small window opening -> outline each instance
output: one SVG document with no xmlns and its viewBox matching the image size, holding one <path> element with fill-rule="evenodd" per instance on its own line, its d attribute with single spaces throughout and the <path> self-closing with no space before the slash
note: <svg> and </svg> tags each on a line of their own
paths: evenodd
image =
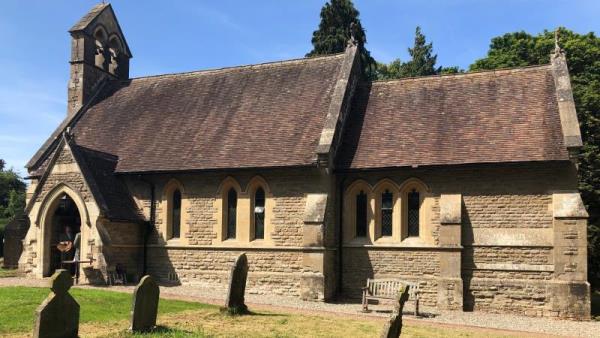
<svg viewBox="0 0 600 338">
<path fill-rule="evenodd" d="M 260 188 L 255 192 L 254 209 L 254 239 L 264 239 L 264 233 L 265 209 L 265 194 L 264 189 Z"/>
<path fill-rule="evenodd" d="M 362 190 L 356 197 L 356 237 L 366 237 L 367 233 L 367 195 Z"/>
<path fill-rule="evenodd" d="M 227 230 L 226 239 L 236 239 L 236 228 L 237 222 L 236 224 L 237 208 L 237 193 L 235 189 L 231 188 L 228 193 L 227 200 Z"/>
<path fill-rule="evenodd" d="M 414 189 L 408 193 L 408 210 L 407 214 L 408 220 L 408 237 L 419 237 L 419 217 L 420 201 L 420 197 L 419 192 Z"/>
<path fill-rule="evenodd" d="M 181 193 L 178 189 L 173 192 L 172 203 L 171 218 L 172 234 L 171 238 L 180 238 L 181 220 Z"/>
<path fill-rule="evenodd" d="M 381 236 L 392 236 L 393 226 L 392 228 L 393 218 L 393 193 L 387 190 L 381 194 Z"/>
</svg>

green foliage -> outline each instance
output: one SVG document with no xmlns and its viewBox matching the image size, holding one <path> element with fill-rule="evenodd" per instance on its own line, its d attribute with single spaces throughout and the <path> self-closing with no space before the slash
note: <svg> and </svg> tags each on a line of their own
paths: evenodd
<svg viewBox="0 0 600 338">
<path fill-rule="evenodd" d="M 382 63 L 377 63 L 377 76 L 376 76 L 378 80 L 387 80 L 396 79 L 400 78 L 402 63 L 400 59 L 396 59 L 388 64 Z"/>
<path fill-rule="evenodd" d="M 351 0 L 331 0 L 322 7 L 320 15 L 321 20 L 318 29 L 314 31 L 312 39 L 313 49 L 305 55 L 309 57 L 314 56 L 333 54 L 344 52 L 349 40 L 353 36 L 358 46 L 363 67 L 365 74 L 368 78 L 373 77 L 376 64 L 369 51 L 364 47 L 367 41 L 365 32 L 361 24 L 359 17 L 359 12 L 354 6 Z"/>
<path fill-rule="evenodd" d="M 417 25 L 415 33 L 414 46 L 407 49 L 411 57 L 410 61 L 402 63 L 400 59 L 393 60 L 390 64 L 377 63 L 377 79 L 381 80 L 385 80 L 441 74 L 453 74 L 463 72 L 457 67 L 436 67 L 437 55 L 433 53 L 433 47 L 431 42 L 427 44 L 425 35 L 421 32 L 421 28 Z"/>
<path fill-rule="evenodd" d="M 416 28 L 414 43 L 413 47 L 408 49 L 411 59 L 411 60 L 403 64 L 400 70 L 400 77 L 411 77 L 433 75 L 438 73 L 439 69 L 434 68 L 437 61 L 437 55 L 433 53 L 433 47 L 431 42 L 427 44 L 426 41 L 426 37 L 421 33 L 421 29 L 418 25 Z"/>
<path fill-rule="evenodd" d="M 4 217 L 11 218 L 23 211 L 25 204 L 25 193 L 26 185 L 19 175 L 11 169 L 9 170 L 4 170 L 5 164 L 4 160 L 0 160 L 0 218 Z"/>
<path fill-rule="evenodd" d="M 600 232 L 600 38 L 596 37 L 594 33 L 580 34 L 561 28 L 559 36 L 561 48 L 565 51 L 571 79 L 572 87 L 584 144 L 581 154 L 579 172 L 579 186 L 584 202 L 589 213 L 588 241 L 589 245 L 588 260 L 589 281 L 596 287 L 600 287 Z M 522 32 L 509 33 L 492 39 L 489 52 L 485 58 L 478 60 L 470 66 L 470 70 L 481 70 L 544 64 L 550 63 L 550 55 L 554 49 L 554 33 L 546 30 L 535 36 Z"/>
<path fill-rule="evenodd" d="M 0 292 L 0 312 L 2 316 L 0 323 L 0 335 L 31 331 L 35 310 L 51 291 L 47 288 L 15 287 L 1 287 Z M 128 320 L 130 316 L 132 297 L 130 293 L 115 292 L 100 290 L 94 290 L 74 288 L 70 292 L 80 305 L 80 323 L 94 322 L 101 323 Z M 159 303 L 159 314 L 173 313 L 196 309 L 217 308 L 213 306 L 197 303 L 161 299 Z"/>
</svg>

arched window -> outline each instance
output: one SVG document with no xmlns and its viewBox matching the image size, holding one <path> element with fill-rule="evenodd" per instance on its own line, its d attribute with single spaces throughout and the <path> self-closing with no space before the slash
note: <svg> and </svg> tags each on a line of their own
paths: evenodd
<svg viewBox="0 0 600 338">
<path fill-rule="evenodd" d="M 109 51 L 105 48 L 106 40 L 106 34 L 103 28 L 99 27 L 94 33 L 95 45 L 95 63 L 96 67 L 106 70 L 108 70 L 108 65 L 110 60 Z"/>
<path fill-rule="evenodd" d="M 367 233 L 368 220 L 367 217 L 368 200 L 367 195 L 362 189 L 359 194 L 356 195 L 356 237 L 366 237 Z"/>
<path fill-rule="evenodd" d="M 122 47 L 118 37 L 112 36 L 109 41 L 109 53 L 110 57 L 109 70 L 110 73 L 119 76 L 119 64 L 121 56 Z"/>
<path fill-rule="evenodd" d="M 254 239 L 264 239 L 265 225 L 265 193 L 262 188 L 258 188 L 255 193 L 254 198 L 254 208 L 253 212 L 254 216 Z"/>
<path fill-rule="evenodd" d="M 181 226 L 181 194 L 180 190 L 176 189 L 172 194 L 171 209 L 171 238 L 180 238 Z"/>
<path fill-rule="evenodd" d="M 393 193 L 386 189 L 381 195 L 381 236 L 388 236 L 386 237 L 392 236 L 393 230 L 393 211 L 394 197 Z"/>
<path fill-rule="evenodd" d="M 226 219 L 227 229 L 226 227 L 227 232 L 225 237 L 228 239 L 236 239 L 237 217 L 237 193 L 234 188 L 230 188 L 227 195 L 227 210 Z"/>
<path fill-rule="evenodd" d="M 407 219 L 408 237 L 419 237 L 420 217 L 419 215 L 420 211 L 420 194 L 417 190 L 413 188 L 407 195 Z"/>
</svg>

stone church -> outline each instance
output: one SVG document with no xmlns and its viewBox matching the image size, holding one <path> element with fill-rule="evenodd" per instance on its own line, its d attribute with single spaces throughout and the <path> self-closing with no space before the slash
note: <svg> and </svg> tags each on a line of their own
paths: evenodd
<svg viewBox="0 0 600 338">
<path fill-rule="evenodd" d="M 564 53 L 557 47 L 550 64 L 523 68 L 370 82 L 361 77 L 360 57 L 352 41 L 341 54 L 227 68 L 129 78 L 129 62 L 133 56 L 110 4 L 98 4 L 69 30 L 72 38 L 67 116 L 27 164 L 30 182 L 27 200 L 28 228 L 18 266 L 33 278 L 47 277 L 62 264 L 56 246 L 67 225 L 80 234 L 81 282 L 104 283 L 115 269 L 125 273 L 132 282 L 147 272 L 164 282 L 213 287 L 224 287 L 233 258 L 245 251 L 250 265 L 248 288 L 250 293 L 282 295 L 320 301 L 358 298 L 368 278 L 396 278 L 420 283 L 422 307 L 438 310 L 482 311 L 580 319 L 590 318 L 590 290 L 587 281 L 586 212 L 577 189 L 577 158 L 582 142 Z"/>
</svg>

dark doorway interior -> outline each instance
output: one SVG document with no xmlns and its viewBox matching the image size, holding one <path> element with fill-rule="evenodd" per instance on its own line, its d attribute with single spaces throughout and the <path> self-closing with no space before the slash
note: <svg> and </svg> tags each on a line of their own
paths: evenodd
<svg viewBox="0 0 600 338">
<path fill-rule="evenodd" d="M 73 249 L 65 253 L 59 251 L 57 247 L 59 242 L 68 240 L 73 241 L 76 234 L 80 232 L 81 224 L 80 214 L 75 203 L 68 195 L 64 194 L 60 198 L 57 206 L 52 218 L 52 223 L 50 243 L 50 268 L 48 274 L 51 276 L 56 270 L 61 268 L 61 262 L 67 260 L 72 260 L 75 250 Z M 70 235 L 67 231 L 67 227 L 70 227 Z M 68 270 L 71 266 L 65 266 Z"/>
</svg>

